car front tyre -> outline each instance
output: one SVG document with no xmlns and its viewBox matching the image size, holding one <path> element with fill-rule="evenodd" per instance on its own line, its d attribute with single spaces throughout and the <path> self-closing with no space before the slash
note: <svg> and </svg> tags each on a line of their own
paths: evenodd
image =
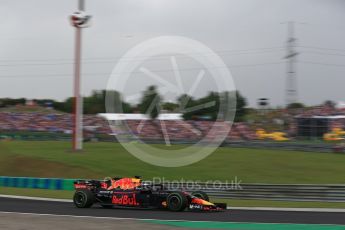
<svg viewBox="0 0 345 230">
<path fill-rule="evenodd" d="M 169 194 L 167 198 L 167 208 L 171 211 L 173 211 L 178 212 L 176 211 L 181 211 L 185 210 L 188 205 L 188 200 L 184 193 L 180 192 L 176 192 Z"/>
</svg>

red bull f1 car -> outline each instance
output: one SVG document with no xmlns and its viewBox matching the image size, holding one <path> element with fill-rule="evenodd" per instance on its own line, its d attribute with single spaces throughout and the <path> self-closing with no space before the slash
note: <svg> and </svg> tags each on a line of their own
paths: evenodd
<svg viewBox="0 0 345 230">
<path fill-rule="evenodd" d="M 221 211 L 226 209 L 226 204 L 220 203 L 211 203 L 207 194 L 201 191 L 197 191 L 189 193 L 187 192 L 166 189 L 163 184 L 154 184 L 150 182 L 143 182 L 138 176 L 133 178 L 110 178 L 106 180 L 79 180 L 74 182 L 75 192 L 73 199 L 75 206 L 79 208 L 88 208 L 97 203 L 105 208 L 119 207 L 120 208 L 130 208 L 151 209 L 153 208 L 164 209 L 177 212 L 186 210 L 197 211 Z"/>
</svg>

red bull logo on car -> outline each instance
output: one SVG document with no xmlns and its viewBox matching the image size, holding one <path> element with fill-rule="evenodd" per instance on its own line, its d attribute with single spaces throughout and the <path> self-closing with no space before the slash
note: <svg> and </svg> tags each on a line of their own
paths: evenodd
<svg viewBox="0 0 345 230">
<path fill-rule="evenodd" d="M 136 200 L 136 196 L 135 194 L 117 195 L 114 194 L 112 199 L 112 203 L 118 205 L 123 205 L 134 206 L 138 206 L 139 204 Z"/>
</svg>

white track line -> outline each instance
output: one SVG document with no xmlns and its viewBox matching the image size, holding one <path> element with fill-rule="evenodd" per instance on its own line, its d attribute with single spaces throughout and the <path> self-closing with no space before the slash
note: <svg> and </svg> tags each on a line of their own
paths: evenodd
<svg viewBox="0 0 345 230">
<path fill-rule="evenodd" d="M 257 211 L 276 211 L 295 212 L 330 212 L 345 213 L 345 209 L 335 208 L 287 208 L 269 207 L 229 207 L 226 209 L 234 210 L 238 210 Z"/>
<path fill-rule="evenodd" d="M 63 202 L 72 202 L 72 200 L 70 199 L 58 199 L 48 198 L 36 197 L 24 196 L 8 195 L 4 195 L 0 194 L 0 198 L 11 198 L 20 199 L 31 200 L 46 201 Z"/>
<path fill-rule="evenodd" d="M 286 208 L 266 207 L 227 207 L 228 210 L 232 210 L 257 211 L 276 211 L 297 212 L 330 212 L 345 213 L 345 209 L 335 208 Z M 0 198 L 10 198 L 21 199 L 32 200 L 45 201 L 62 202 L 69 203 L 74 202 L 70 199 L 57 199 L 49 198 L 33 197 L 25 196 L 5 195 L 1 195 L 0 193 Z"/>
<path fill-rule="evenodd" d="M 7 214 L 14 214 L 29 215 L 44 216 L 61 217 L 65 217 L 84 218 L 88 218 L 101 219 L 120 220 L 135 220 L 148 221 L 152 221 L 161 220 L 159 219 L 148 219 L 134 218 L 116 217 L 111 217 L 93 216 L 84 216 L 74 215 L 58 214 L 40 213 L 34 213 L 16 212 L 12 212 L 0 211 L 0 213 Z M 166 220 L 169 221 L 180 221 L 180 220 Z"/>
</svg>

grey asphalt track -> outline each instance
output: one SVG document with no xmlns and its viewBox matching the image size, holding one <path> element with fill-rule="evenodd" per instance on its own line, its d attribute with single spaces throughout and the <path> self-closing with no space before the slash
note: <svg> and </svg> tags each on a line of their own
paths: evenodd
<svg viewBox="0 0 345 230">
<path fill-rule="evenodd" d="M 177 228 L 174 226 L 163 225 L 159 224 L 149 223 L 138 220 L 122 220 L 86 218 L 76 218 L 73 216 L 46 216 L 48 215 L 43 216 L 34 214 L 32 215 L 13 213 L 0 213 L 0 229 L 3 230 L 59 230 L 96 230 L 94 229 L 109 230 L 123 229 L 130 230 L 138 230 L 136 229 L 145 230 L 147 229 L 152 230 L 171 230 L 182 229 L 186 230 L 189 228 Z"/>
<path fill-rule="evenodd" d="M 29 200 L 8 198 L 0 198 L 0 211 L 7 212 L 37 213 L 42 214 L 69 215 L 84 216 L 107 217 L 127 218 L 148 219 L 171 220 L 207 221 L 234 222 L 246 222 L 269 223 L 295 223 L 318 224 L 345 224 L 345 213 L 319 212 L 304 212 L 282 211 L 262 211 L 230 210 L 222 212 L 207 213 L 193 212 L 173 212 L 158 210 L 144 210 L 122 209 L 104 209 L 95 204 L 92 208 L 84 209 L 78 209 L 71 203 L 48 201 Z"/>
</svg>

